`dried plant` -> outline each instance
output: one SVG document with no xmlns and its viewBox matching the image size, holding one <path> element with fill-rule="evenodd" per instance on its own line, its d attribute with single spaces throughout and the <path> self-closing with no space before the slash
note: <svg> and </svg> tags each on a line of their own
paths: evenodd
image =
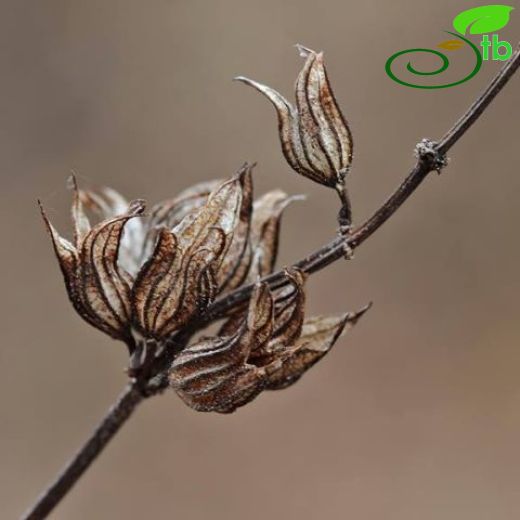
<svg viewBox="0 0 520 520">
<path fill-rule="evenodd" d="M 445 154 L 476 120 L 512 76 L 520 64 L 520 54 L 518 50 L 461 119 L 436 143 L 423 139 L 416 147 L 417 163 L 398 190 L 363 224 L 353 230 L 350 199 L 344 183 L 352 163 L 352 135 L 333 93 L 323 62 L 323 54 L 298 46 L 305 62 L 297 79 L 295 108 L 273 89 L 243 77 L 235 78 L 254 87 L 272 102 L 277 112 L 282 151 L 291 168 L 306 178 L 336 190 L 340 198 L 339 235 L 317 251 L 281 271 L 274 272 L 283 210 L 295 199 L 276 189 L 253 201 L 252 165 L 246 164 L 228 180 L 216 180 L 196 185 L 146 212 L 144 200 L 129 201 L 109 187 L 96 190 L 79 188 L 74 177 L 71 182 L 73 235 L 72 242 L 59 235 L 40 206 L 63 275 L 68 296 L 76 311 L 85 321 L 115 339 L 125 342 L 129 352 L 129 386 L 85 445 L 24 518 L 42 519 L 56 506 L 144 398 L 156 395 L 169 387 L 189 406 L 197 411 L 229 413 L 255 399 L 263 390 L 278 390 L 290 386 L 328 353 L 341 335 L 355 324 L 369 307 L 332 317 L 305 317 L 305 277 L 348 255 L 381 226 L 404 202 L 431 171 L 440 171 L 446 164 Z M 223 321 L 216 335 L 194 337 L 218 319 Z M 93 226 L 90 222 L 95 216 L 100 221 Z"/>
<path fill-rule="evenodd" d="M 204 314 L 216 297 L 271 273 L 276 262 L 282 211 L 294 199 L 279 191 L 269 192 L 253 204 L 252 166 L 245 164 L 230 180 L 200 184 L 190 188 L 174 199 L 158 204 L 147 217 L 143 200 L 128 202 L 114 190 L 106 188 L 96 191 L 79 189 L 74 177 L 70 180 L 73 191 L 72 216 L 74 235 L 72 243 L 59 235 L 41 208 L 64 279 L 69 298 L 79 315 L 91 325 L 126 344 L 130 355 L 128 374 L 134 379 L 164 354 L 173 335 Z M 170 384 L 189 406 L 201 411 L 229 412 L 251 400 L 262 390 L 280 388 L 296 380 L 330 349 L 347 324 L 353 324 L 363 312 L 348 314 L 339 318 L 312 318 L 304 323 L 304 273 L 298 270 L 286 271 L 290 286 L 272 293 L 266 284 L 259 284 L 253 292 L 247 310 L 239 308 L 230 313 L 217 336 L 187 346 L 173 361 L 169 376 Z M 87 210 L 100 216 L 102 221 L 91 227 Z"/>
</svg>

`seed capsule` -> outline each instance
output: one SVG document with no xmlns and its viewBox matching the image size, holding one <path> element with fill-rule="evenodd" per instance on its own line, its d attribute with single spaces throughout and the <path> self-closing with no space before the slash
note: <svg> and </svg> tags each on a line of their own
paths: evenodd
<svg viewBox="0 0 520 520">
<path fill-rule="evenodd" d="M 277 112 L 279 125 L 279 135 L 284 155 L 290 166 L 297 172 L 319 183 L 336 189 L 343 184 L 345 175 L 348 173 L 352 159 L 352 137 L 347 123 L 336 101 L 326 73 L 322 54 L 298 45 L 301 56 L 305 58 L 305 62 L 296 82 L 296 107 L 292 106 L 284 97 L 272 88 L 242 76 L 234 78 L 251 86 L 266 96 L 273 104 Z"/>
</svg>

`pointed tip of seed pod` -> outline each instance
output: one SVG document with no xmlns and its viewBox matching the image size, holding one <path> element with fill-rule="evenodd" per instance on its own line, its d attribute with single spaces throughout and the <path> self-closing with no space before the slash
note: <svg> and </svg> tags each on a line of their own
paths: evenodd
<svg viewBox="0 0 520 520">
<path fill-rule="evenodd" d="M 346 313 L 346 320 L 352 324 L 356 324 L 359 319 L 372 307 L 373 303 L 374 302 L 370 302 L 357 311 L 353 312 Z"/>
<path fill-rule="evenodd" d="M 284 272 L 287 278 L 297 285 L 303 285 L 307 278 L 308 278 L 308 274 L 296 266 L 292 266 L 284 268 Z"/>
<path fill-rule="evenodd" d="M 312 54 L 317 54 L 315 51 L 301 44 L 297 43 L 295 46 L 299 53 L 300 57 L 305 58 Z"/>
<path fill-rule="evenodd" d="M 288 196 L 282 203 L 283 209 L 293 202 L 302 201 L 303 201 L 307 200 L 307 195 L 303 194 L 294 194 L 296 195 Z"/>
<path fill-rule="evenodd" d="M 42 201 L 38 197 L 37 202 L 38 206 L 40 211 L 40 213 L 46 223 L 48 224 L 50 223 L 46 212 L 43 205 Z"/>
<path fill-rule="evenodd" d="M 37 201 L 38 206 L 41 214 L 44 219 L 47 220 L 47 217 L 41 199 L 38 198 Z"/>
<path fill-rule="evenodd" d="M 237 81 L 245 83 L 250 84 L 254 83 L 254 81 L 244 76 L 239 75 L 232 78 L 232 81 Z"/>
<path fill-rule="evenodd" d="M 269 204 L 269 206 L 278 216 L 290 205 L 294 202 L 298 202 L 307 200 L 307 196 L 303 194 L 288 195 L 287 193 L 279 189 L 275 189 L 265 194 L 255 201 L 256 207 L 260 207 L 264 204 Z"/>
<path fill-rule="evenodd" d="M 243 83 L 256 89 L 261 91 L 263 86 L 259 83 L 251 79 L 244 76 L 237 76 L 233 78 L 233 81 L 237 81 Z"/>
<path fill-rule="evenodd" d="M 344 314 L 340 319 L 339 326 L 334 337 L 332 344 L 341 336 L 348 330 L 355 326 L 361 318 L 372 306 L 372 302 L 370 302 L 359 310 L 354 312 L 348 312 Z"/>
<path fill-rule="evenodd" d="M 37 204 L 38 204 L 41 216 L 44 222 L 44 224 L 48 232 L 52 235 L 53 231 L 53 227 L 49 219 L 45 210 L 42 202 L 41 199 L 37 199 Z"/>
<path fill-rule="evenodd" d="M 129 203 L 128 212 L 130 215 L 135 216 L 140 215 L 145 211 L 146 205 L 146 201 L 143 199 L 135 199 Z"/>
<path fill-rule="evenodd" d="M 256 162 L 251 164 L 245 161 L 242 165 L 229 181 L 233 182 L 238 180 L 242 186 L 246 181 L 246 179 L 251 177 L 252 171 L 256 165 Z"/>
<path fill-rule="evenodd" d="M 247 161 L 245 161 L 240 168 L 237 174 L 251 172 L 257 165 L 257 161 L 250 163 Z"/>
<path fill-rule="evenodd" d="M 78 191 L 78 186 L 76 172 L 73 170 L 71 170 L 70 174 L 67 179 L 66 184 L 67 189 L 73 191 Z"/>
<path fill-rule="evenodd" d="M 246 160 L 234 176 L 229 180 L 232 182 L 238 181 L 242 190 L 252 193 L 253 183 L 252 172 L 255 167 L 257 163 L 248 163 Z"/>
</svg>

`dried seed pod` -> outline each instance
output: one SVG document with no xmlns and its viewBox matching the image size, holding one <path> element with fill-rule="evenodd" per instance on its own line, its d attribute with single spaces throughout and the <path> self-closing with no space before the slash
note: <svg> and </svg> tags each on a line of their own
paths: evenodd
<svg viewBox="0 0 520 520">
<path fill-rule="evenodd" d="M 354 326 L 364 313 L 368 310 L 368 306 L 355 313 L 348 313 L 341 317 L 315 317 L 307 319 L 303 325 L 301 335 L 294 344 L 294 350 L 291 356 L 284 361 L 281 368 L 270 375 L 265 389 L 276 390 L 285 388 L 295 383 L 308 370 L 328 353 L 341 335 Z"/>
<path fill-rule="evenodd" d="M 205 205 L 197 212 L 187 214 L 180 223 L 171 230 L 163 228 L 159 231 L 159 237 L 153 253 L 143 266 L 135 281 L 132 293 L 134 325 L 142 335 L 156 339 L 165 339 L 195 315 L 203 311 L 211 303 L 221 287 L 221 269 L 224 263 L 227 269 L 230 261 L 226 257 L 229 253 L 234 231 L 241 223 L 241 215 L 244 197 L 244 187 L 248 172 L 242 169 L 233 179 L 224 183 L 211 193 Z M 241 262 L 239 256 L 236 261 Z"/>
<path fill-rule="evenodd" d="M 301 54 L 306 60 L 296 82 L 296 107 L 292 106 L 283 96 L 273 89 L 245 77 L 235 78 L 251 86 L 266 96 L 272 103 L 277 111 L 279 126 L 279 133 L 284 155 L 290 166 L 297 172 L 321 184 L 337 189 L 342 190 L 344 178 L 350 167 L 352 159 L 352 137 L 346 121 L 337 103 L 328 79 L 323 60 L 323 55 L 298 45 Z"/>
<path fill-rule="evenodd" d="M 268 343 L 252 351 L 250 358 L 250 362 L 258 366 L 261 366 L 269 363 L 289 348 L 291 348 L 301 333 L 305 314 L 305 306 L 306 298 L 304 287 L 306 276 L 303 272 L 292 267 L 285 272 L 289 282 L 288 286 L 275 292 L 273 296 L 274 302 L 272 334 Z"/>
<path fill-rule="evenodd" d="M 150 210 L 150 228 L 161 227 L 165 227 L 171 229 L 181 222 L 185 216 L 201 208 L 207 202 L 208 196 L 226 180 L 218 179 L 216 180 L 202 182 L 192 186 L 184 190 L 177 196 L 157 204 Z"/>
<path fill-rule="evenodd" d="M 237 221 L 232 231 L 232 233 L 226 253 L 218 270 L 216 278 L 219 292 L 223 292 L 234 289 L 244 282 L 249 270 L 252 256 L 251 244 L 249 239 L 253 204 L 253 195 L 252 170 L 254 166 L 246 163 L 240 170 L 237 175 L 241 184 L 241 201 Z"/>
<path fill-rule="evenodd" d="M 306 297 L 304 289 L 304 285 L 307 275 L 302 271 L 295 268 L 285 270 L 286 276 L 290 282 L 289 286 L 279 291 L 275 295 L 275 327 L 272 340 L 279 343 L 288 344 L 292 344 L 296 338 L 300 335 L 303 325 Z"/>
<path fill-rule="evenodd" d="M 209 184 L 199 185 L 187 190 L 173 202 L 156 207 L 154 215 L 130 233 L 126 263 L 132 261 L 133 269 L 127 271 L 123 258 L 124 232 L 132 218 L 144 212 L 143 201 L 129 203 L 113 189 L 79 190 L 73 178 L 72 218 L 74 229 L 74 244 L 60 237 L 42 210 L 64 277 L 69 296 L 78 313 L 91 324 L 115 338 L 125 341 L 131 352 L 130 373 L 134 374 L 161 352 L 166 341 L 193 318 L 202 314 L 217 295 L 250 279 L 272 271 L 277 253 L 280 219 L 284 208 L 294 199 L 279 191 L 269 193 L 253 205 L 251 167 L 246 163 L 231 180 L 219 184 L 208 194 Z M 198 409 L 228 412 L 250 400 L 269 384 L 269 377 L 278 374 L 293 352 L 304 322 L 304 274 L 293 267 L 287 271 L 288 287 L 271 292 L 266 284 L 257 284 L 246 309 L 234 311 L 215 338 L 208 338 L 185 351 L 173 367 L 172 386 L 185 394 L 185 400 Z M 205 375 L 200 381 L 217 384 L 212 378 L 218 375 L 218 389 L 201 398 L 182 375 L 201 369 Z M 153 250 L 144 265 L 140 261 L 151 229 L 156 235 Z M 213 365 L 221 358 L 227 363 L 225 370 L 209 366 L 209 373 L 199 362 L 203 358 Z M 103 217 L 101 222 L 92 227 L 85 210 Z M 205 353 L 193 366 L 189 353 Z"/>
<path fill-rule="evenodd" d="M 302 271 L 292 268 L 286 270 L 285 273 L 289 281 L 289 285 L 273 294 L 269 291 L 270 299 L 273 303 L 273 322 L 270 335 L 270 346 L 263 344 L 261 348 L 254 348 L 250 359 L 256 364 L 263 364 L 261 359 L 271 359 L 272 344 L 290 344 L 300 333 L 303 322 L 305 301 L 304 284 L 306 276 Z M 218 332 L 218 336 L 227 336 L 232 335 L 239 329 L 247 314 L 247 309 L 237 309 L 231 315 L 223 324 Z M 254 300 L 254 295 L 249 303 L 249 310 Z"/>
<path fill-rule="evenodd" d="M 51 237 L 56 255 L 63 273 L 68 294 L 75 309 L 86 321 L 114 338 L 120 339 L 131 345 L 130 324 L 130 301 L 131 277 L 118 263 L 119 248 L 124 227 L 129 220 L 141 214 L 144 210 L 144 201 L 133 201 L 125 214 L 106 220 L 91 228 L 85 213 L 77 190 L 75 190 L 72 211 L 74 227 L 74 245 L 61 237 L 50 222 L 41 206 L 41 213 Z"/>
<path fill-rule="evenodd" d="M 258 367 L 248 364 L 247 360 L 252 350 L 259 348 L 269 339 L 272 323 L 273 306 L 271 296 L 266 285 L 258 284 L 253 292 L 247 317 L 242 326 L 232 336 L 221 336 L 206 338 L 182 351 L 174 361 L 169 372 L 170 385 L 187 405 L 198 411 L 229 413 L 250 401 L 263 390 L 268 375 L 281 368 L 281 360 L 277 360 L 275 364 L 267 367 Z"/>
<path fill-rule="evenodd" d="M 167 200 L 155 205 L 150 212 L 145 240 L 141 254 L 141 260 L 145 259 L 151 254 L 158 235 L 158 230 L 163 227 L 171 230 L 179 224 L 186 216 L 199 210 L 205 205 L 211 192 L 218 188 L 225 181 L 221 179 L 199 183 L 184 190 L 175 198 Z"/>
<path fill-rule="evenodd" d="M 273 272 L 278 252 L 281 219 L 283 212 L 288 205 L 294 201 L 299 200 L 304 200 L 304 196 L 289 196 L 279 189 L 266 194 L 256 201 L 253 206 L 253 213 L 250 234 L 250 238 L 253 255 L 250 270 L 248 274 L 248 281 L 252 282 Z"/>
<path fill-rule="evenodd" d="M 74 178 L 72 178 L 75 192 L 79 202 L 86 208 L 103 220 L 110 219 L 125 214 L 128 210 L 130 203 L 120 193 L 113 189 L 108 187 L 103 187 L 96 189 L 79 189 Z M 136 274 L 142 262 L 142 257 L 145 238 L 145 227 L 143 218 L 132 219 L 127 222 L 121 240 L 119 250 L 119 261 L 122 267 L 132 275 Z"/>
<path fill-rule="evenodd" d="M 199 411 L 228 413 L 249 402 L 265 389 L 282 389 L 292 384 L 329 351 L 342 332 L 355 323 L 367 309 L 354 314 L 347 314 L 339 318 L 313 318 L 304 322 L 304 276 L 300 271 L 293 269 L 287 272 L 290 282 L 290 287 L 279 291 L 274 295 L 265 283 L 256 283 L 246 312 L 237 312 L 223 325 L 217 336 L 203 339 L 181 352 L 173 362 L 169 375 L 170 385 L 187 405 Z"/>
</svg>

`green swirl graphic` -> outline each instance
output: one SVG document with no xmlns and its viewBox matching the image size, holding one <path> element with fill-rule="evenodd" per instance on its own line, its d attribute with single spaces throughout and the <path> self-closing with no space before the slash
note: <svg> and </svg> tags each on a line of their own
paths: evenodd
<svg viewBox="0 0 520 520">
<path fill-rule="evenodd" d="M 395 59 L 404 54 L 419 52 L 425 52 L 437 56 L 441 59 L 442 63 L 436 70 L 427 72 L 419 71 L 414 68 L 409 61 L 406 67 L 411 74 L 427 76 L 440 74 L 449 67 L 449 60 L 447 56 L 436 50 L 424 48 L 417 48 L 400 51 L 389 57 L 385 65 L 385 70 L 389 77 L 398 83 L 408 87 L 426 89 L 436 89 L 452 87 L 458 85 L 467 81 L 477 74 L 482 65 L 482 57 L 480 51 L 476 45 L 459 34 L 448 31 L 445 32 L 463 41 L 471 47 L 475 55 L 476 61 L 474 69 L 465 77 L 458 81 L 447 84 L 435 85 L 418 85 L 401 80 L 392 72 L 392 65 Z"/>
</svg>

